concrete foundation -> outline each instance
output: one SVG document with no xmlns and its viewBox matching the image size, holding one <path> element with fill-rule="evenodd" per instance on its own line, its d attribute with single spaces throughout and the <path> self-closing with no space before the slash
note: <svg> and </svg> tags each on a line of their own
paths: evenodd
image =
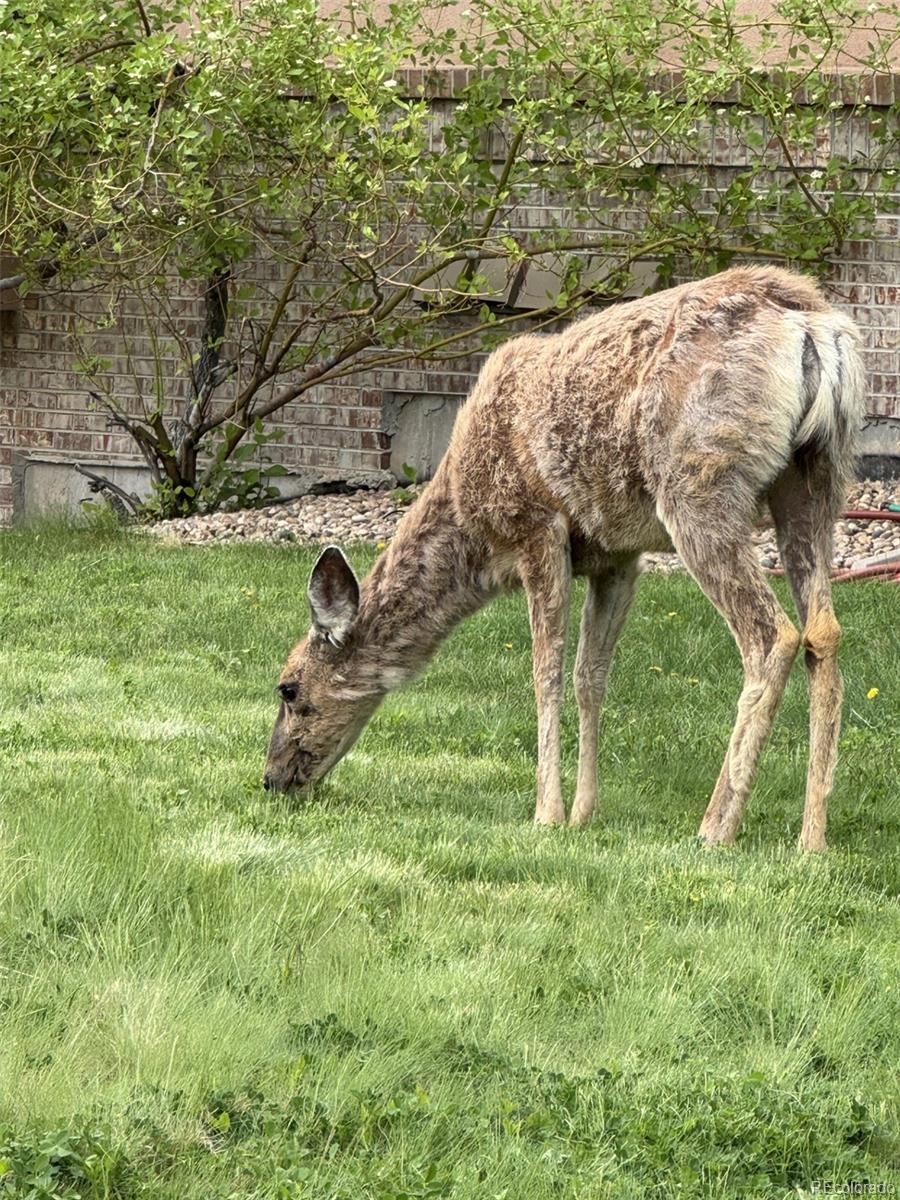
<svg viewBox="0 0 900 1200">
<path fill-rule="evenodd" d="M 91 493 L 88 479 L 76 472 L 73 460 L 20 453 L 13 457 L 13 510 L 15 519 L 27 519 L 50 515 L 74 515 L 81 511 L 81 501 L 98 499 Z M 150 492 L 150 471 L 141 463 L 127 464 L 120 461 L 114 462 L 82 462 L 87 469 L 105 477 L 125 491 L 144 499 Z"/>
<path fill-rule="evenodd" d="M 90 491 L 89 480 L 77 472 L 73 460 L 36 454 L 15 454 L 13 466 L 13 520 L 26 520 L 48 516 L 76 516 L 83 511 L 82 501 L 98 501 L 98 497 Z M 276 480 L 282 499 L 290 499 L 313 492 L 348 491 L 363 487 L 382 487 L 393 485 L 393 476 L 387 471 L 364 471 L 356 473 L 308 470 L 293 472 Z M 80 465 L 142 499 L 151 493 L 151 474 L 140 459 L 130 463 L 118 459 L 114 462 L 78 459 Z"/>
<path fill-rule="evenodd" d="M 389 392 L 384 395 L 382 429 L 390 440 L 390 470 L 400 483 L 409 481 L 403 465 L 415 469 L 417 479 L 424 480 L 432 477 L 448 445 L 457 413 L 465 398 L 461 395 L 442 395 Z"/>
</svg>

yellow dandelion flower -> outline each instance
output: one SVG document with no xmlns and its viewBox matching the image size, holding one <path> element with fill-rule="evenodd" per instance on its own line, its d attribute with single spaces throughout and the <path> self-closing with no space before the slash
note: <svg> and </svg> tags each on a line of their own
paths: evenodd
<svg viewBox="0 0 900 1200">
<path fill-rule="evenodd" d="M 654 665 L 649 668 L 652 672 L 663 673 L 663 669 L 659 666 Z"/>
<path fill-rule="evenodd" d="M 504 649 L 510 650 L 514 647 L 512 643 L 505 643 L 504 645 Z"/>
<path fill-rule="evenodd" d="M 872 700 L 877 697 L 879 693 L 879 689 L 876 687 L 871 687 L 867 693 L 867 699 Z"/>
</svg>

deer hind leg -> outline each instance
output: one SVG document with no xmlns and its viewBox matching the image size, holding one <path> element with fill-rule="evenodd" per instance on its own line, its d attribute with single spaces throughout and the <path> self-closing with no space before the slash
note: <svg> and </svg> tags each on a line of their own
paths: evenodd
<svg viewBox="0 0 900 1200">
<path fill-rule="evenodd" d="M 801 640 L 798 633 L 779 605 L 760 568 L 752 544 L 750 523 L 737 525 L 721 509 L 716 512 L 671 512 L 663 516 L 674 544 L 690 572 L 729 625 L 741 653 L 745 680 L 738 704 L 736 720 L 726 756 L 698 835 L 708 843 L 729 843 L 734 840 L 759 759 Z"/>
<path fill-rule="evenodd" d="M 563 692 L 563 670 L 571 585 L 571 567 L 568 531 L 561 522 L 555 522 L 539 543 L 529 547 L 520 560 L 519 569 L 527 597 L 533 644 L 533 678 L 537 709 L 538 739 L 537 792 L 535 821 L 540 824 L 565 823 L 565 809 L 562 798 L 560 774 L 560 714 Z"/>
<path fill-rule="evenodd" d="M 832 788 L 842 711 L 842 681 L 836 658 L 841 632 L 832 607 L 830 577 L 833 524 L 840 510 L 842 497 L 824 463 L 812 463 L 807 473 L 792 465 L 772 489 L 769 498 L 781 555 L 802 627 L 810 707 L 810 747 L 804 815 L 799 847 L 809 851 L 824 851 L 828 798 Z"/>
<path fill-rule="evenodd" d="M 574 683 L 579 712 L 579 760 L 576 793 L 570 819 L 571 825 L 584 824 L 591 818 L 597 804 L 597 758 L 600 708 L 605 694 L 607 679 L 617 639 L 623 627 L 633 598 L 638 569 L 636 560 L 602 575 L 589 577 L 582 615 L 580 635 L 574 673 Z"/>
</svg>

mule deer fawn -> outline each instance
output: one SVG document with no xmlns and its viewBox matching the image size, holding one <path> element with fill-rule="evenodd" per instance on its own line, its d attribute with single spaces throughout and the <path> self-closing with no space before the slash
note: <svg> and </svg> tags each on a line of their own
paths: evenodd
<svg viewBox="0 0 900 1200">
<path fill-rule="evenodd" d="M 780 269 L 738 268 L 580 319 L 559 334 L 518 336 L 491 354 L 456 422 L 450 446 L 432 481 L 400 523 L 395 538 L 361 585 L 338 548 L 325 549 L 309 578 L 312 628 L 287 659 L 278 688 L 282 699 L 268 754 L 264 786 L 284 789 L 317 781 L 347 752 L 386 693 L 418 674 L 453 626 L 512 584 L 524 585 L 530 616 L 538 728 L 536 822 L 557 824 L 566 818 L 560 783 L 560 715 L 565 644 L 572 574 L 588 577 L 574 677 L 580 724 L 580 752 L 571 823 L 587 822 L 596 806 L 598 721 L 614 647 L 629 609 L 642 551 L 674 550 L 730 627 L 742 656 L 744 680 L 731 742 L 698 834 L 710 844 L 733 841 L 762 749 L 799 645 L 804 645 L 810 704 L 810 751 L 801 847 L 822 850 L 841 716 L 842 685 L 836 659 L 840 632 L 829 595 L 832 533 L 853 468 L 865 386 L 854 325 L 827 304 L 813 281 Z M 769 506 L 803 633 L 798 633 L 765 580 L 750 536 L 762 504 Z"/>
</svg>

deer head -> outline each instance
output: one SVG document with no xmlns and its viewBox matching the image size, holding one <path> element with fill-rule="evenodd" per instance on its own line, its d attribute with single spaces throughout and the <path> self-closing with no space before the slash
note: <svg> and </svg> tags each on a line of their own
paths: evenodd
<svg viewBox="0 0 900 1200">
<path fill-rule="evenodd" d="M 312 617 L 311 629 L 289 655 L 277 688 L 282 701 L 270 741 L 263 786 L 276 790 L 303 789 L 325 776 L 354 743 L 383 696 L 383 691 L 363 681 L 354 664 L 360 649 L 356 626 L 360 594 L 358 580 L 342 552 L 332 545 L 322 552 L 311 574 L 307 591 Z"/>
</svg>

